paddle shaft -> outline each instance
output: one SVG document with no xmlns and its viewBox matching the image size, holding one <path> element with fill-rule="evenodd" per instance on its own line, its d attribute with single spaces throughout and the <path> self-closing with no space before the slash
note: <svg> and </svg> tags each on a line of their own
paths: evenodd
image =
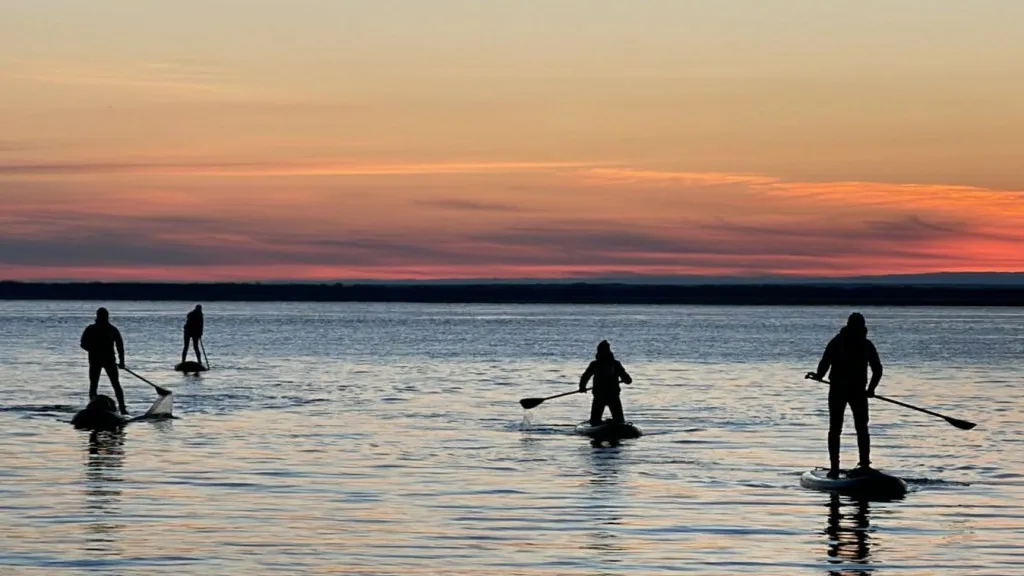
<svg viewBox="0 0 1024 576">
<path fill-rule="evenodd" d="M 211 368 L 207 353 L 206 352 L 204 342 L 204 340 L 201 336 L 199 340 L 201 348 L 201 349 L 206 360 L 206 366 L 208 370 Z"/>
<path fill-rule="evenodd" d="M 520 400 L 520 404 L 523 408 L 528 410 L 536 407 L 548 400 L 554 399 L 575 394 L 579 394 L 581 390 L 576 390 L 567 392 L 544 398 L 525 398 Z M 590 389 L 586 388 L 581 392 L 585 392 Z"/>
<path fill-rule="evenodd" d="M 579 394 L 581 392 L 578 390 L 574 390 L 572 391 L 563 393 L 540 399 L 543 401 L 545 401 L 575 394 Z"/>
<path fill-rule="evenodd" d="M 884 401 L 915 410 L 934 416 L 942 418 L 947 419 L 947 417 L 938 413 L 931 411 L 927 409 L 908 404 L 900 401 L 876 394 L 874 397 Z"/>
<path fill-rule="evenodd" d="M 916 406 L 876 394 L 872 397 L 894 404 L 911 409 L 937 417 L 944 419 L 953 426 L 963 429 L 968 430 L 976 426 L 974 423 L 946 416 L 930 410 Z M 814 378 L 810 378 L 828 384 L 830 384 L 829 380 Z"/>
<path fill-rule="evenodd" d="M 161 396 L 165 396 L 170 394 L 171 392 L 168 390 L 159 386 L 145 378 L 136 373 L 130 369 L 125 366 L 124 370 L 135 377 L 152 386 Z"/>
</svg>

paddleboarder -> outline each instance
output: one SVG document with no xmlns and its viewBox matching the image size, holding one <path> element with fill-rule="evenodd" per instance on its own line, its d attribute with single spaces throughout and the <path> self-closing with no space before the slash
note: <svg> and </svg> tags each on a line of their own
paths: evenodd
<svg viewBox="0 0 1024 576">
<path fill-rule="evenodd" d="M 593 398 L 590 419 L 590 424 L 596 426 L 601 424 L 605 407 L 611 412 L 613 421 L 617 423 L 625 423 L 623 408 L 621 403 L 619 381 L 631 385 L 632 379 L 620 362 L 615 359 L 609 344 L 606 340 L 602 340 L 597 347 L 595 360 L 591 362 L 581 377 L 579 385 L 579 393 L 585 393 L 588 381 L 593 377 L 594 381 L 593 390 Z"/>
<path fill-rule="evenodd" d="M 186 361 L 190 340 L 191 342 L 199 364 L 203 365 L 203 359 L 200 353 L 199 341 L 203 335 L 204 319 L 201 305 L 196 305 L 194 309 L 187 314 L 186 321 L 184 328 L 184 344 L 182 352 L 182 364 Z"/>
<path fill-rule="evenodd" d="M 97 396 L 99 379 L 101 371 L 105 371 L 114 390 L 121 413 L 127 415 L 128 411 L 126 407 L 123 391 L 119 382 L 118 368 L 125 369 L 124 360 L 125 356 L 123 340 L 119 330 L 110 323 L 108 310 L 102 307 L 96 311 L 96 320 L 84 330 L 80 342 L 81 349 L 88 351 L 90 388 L 89 395 L 91 403 Z M 118 359 L 115 363 L 115 347 Z"/>
<path fill-rule="evenodd" d="M 874 344 L 867 338 L 868 331 L 864 316 L 858 312 L 849 316 L 846 326 L 828 343 L 816 372 L 808 373 L 807 378 L 822 380 L 830 370 L 828 447 L 831 467 L 827 477 L 838 478 L 840 469 L 840 442 L 846 406 L 850 406 L 857 434 L 859 454 L 859 465 L 851 474 L 870 471 L 870 439 L 868 427 L 869 419 L 868 399 L 873 397 L 883 374 L 883 368 Z M 868 383 L 867 370 L 870 365 L 871 379 Z"/>
</svg>

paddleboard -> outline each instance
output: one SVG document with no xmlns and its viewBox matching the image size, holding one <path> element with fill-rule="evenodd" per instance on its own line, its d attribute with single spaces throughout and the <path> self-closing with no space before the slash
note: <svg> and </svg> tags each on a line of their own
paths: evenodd
<svg viewBox="0 0 1024 576">
<path fill-rule="evenodd" d="M 78 429 L 102 430 L 111 431 L 121 428 L 128 420 L 116 411 L 116 405 L 113 400 L 104 395 L 98 395 L 86 408 L 76 413 L 71 422 Z"/>
<path fill-rule="evenodd" d="M 901 479 L 878 470 L 872 470 L 851 476 L 849 470 L 841 470 L 837 478 L 827 478 L 828 470 L 819 468 L 805 472 L 801 477 L 800 483 L 803 487 L 816 490 L 834 492 L 846 495 L 880 498 L 901 498 L 907 493 L 907 483 Z"/>
<path fill-rule="evenodd" d="M 198 362 L 194 361 L 188 361 L 177 364 L 174 369 L 179 372 L 192 373 L 205 371 L 208 369 Z"/>
<path fill-rule="evenodd" d="M 578 424 L 574 430 L 576 434 L 587 436 L 596 439 L 630 439 L 642 436 L 642 430 L 630 422 L 622 423 L 616 423 L 611 420 L 604 420 L 600 425 L 591 425 L 589 421 L 585 421 Z"/>
<path fill-rule="evenodd" d="M 129 423 L 144 420 L 158 420 L 173 419 L 173 394 L 169 393 L 158 398 L 146 413 L 139 416 L 128 418 L 117 411 L 115 402 L 107 396 L 99 395 L 89 403 L 87 407 L 75 414 L 71 421 L 75 428 L 99 431 L 112 431 L 117 430 Z"/>
</svg>

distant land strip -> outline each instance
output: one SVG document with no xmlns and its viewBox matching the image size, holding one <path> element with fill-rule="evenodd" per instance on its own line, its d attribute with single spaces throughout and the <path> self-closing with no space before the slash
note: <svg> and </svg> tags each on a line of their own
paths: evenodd
<svg viewBox="0 0 1024 576">
<path fill-rule="evenodd" d="M 924 306 L 1024 306 L 1024 286 L 968 286 L 824 284 L 751 284 L 667 285 L 615 283 L 554 283 L 520 284 L 513 283 L 469 284 L 304 283 L 43 283 L 0 281 L 0 300 L 168 301 L 207 302 L 227 301 L 250 302 L 365 302 L 551 304 L 771 305 Z"/>
</svg>

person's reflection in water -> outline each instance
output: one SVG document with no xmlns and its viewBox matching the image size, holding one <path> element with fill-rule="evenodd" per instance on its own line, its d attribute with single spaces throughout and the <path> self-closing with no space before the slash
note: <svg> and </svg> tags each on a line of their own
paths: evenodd
<svg viewBox="0 0 1024 576">
<path fill-rule="evenodd" d="M 620 472 L 621 458 L 621 448 L 619 442 L 615 440 L 591 440 L 588 453 L 591 465 L 589 484 L 591 485 L 591 490 L 604 496 L 617 496 L 618 490 L 608 490 L 618 487 L 618 477 Z"/>
<path fill-rule="evenodd" d="M 89 435 L 85 473 L 85 508 L 90 520 L 85 523 L 85 551 L 91 555 L 108 556 L 118 556 L 122 553 L 119 548 L 121 539 L 118 535 L 123 526 L 119 521 L 123 476 L 124 432 L 93 432 Z"/>
<path fill-rule="evenodd" d="M 584 490 L 588 497 L 585 506 L 588 522 L 596 524 L 596 529 L 586 532 L 580 544 L 581 550 L 589 556 L 594 566 L 602 570 L 599 574 L 610 574 L 619 572 L 617 565 L 622 562 L 626 547 L 621 544 L 622 538 L 617 532 L 617 527 L 622 524 L 622 505 L 623 499 L 621 484 L 622 449 L 617 441 L 598 441 L 594 440 L 586 450 L 590 466 L 588 472 L 589 476 Z"/>
<path fill-rule="evenodd" d="M 827 572 L 831 576 L 862 576 L 871 574 L 872 570 L 868 565 L 870 560 L 869 530 L 870 532 L 868 500 L 853 500 L 844 504 L 838 495 L 832 494 L 830 498 L 828 520 L 826 532 L 829 538 L 828 560 L 829 564 L 855 564 L 859 566 L 837 567 L 832 568 Z M 842 507 L 853 508 L 853 512 L 843 513 Z"/>
</svg>

